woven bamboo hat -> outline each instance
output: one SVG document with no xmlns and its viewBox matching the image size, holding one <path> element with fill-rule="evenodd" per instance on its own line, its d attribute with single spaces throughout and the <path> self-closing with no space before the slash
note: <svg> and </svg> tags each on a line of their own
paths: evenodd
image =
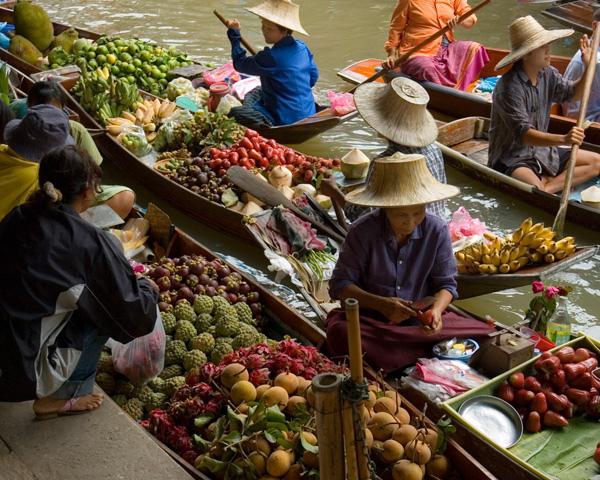
<svg viewBox="0 0 600 480">
<path fill-rule="evenodd" d="M 267 0 L 255 7 L 247 8 L 248 11 L 258 16 L 274 23 L 290 30 L 309 36 L 302 26 L 300 21 L 299 10 L 299 5 L 295 4 L 290 0 Z"/>
<path fill-rule="evenodd" d="M 354 98 L 357 109 L 363 118 L 370 126 L 387 139 L 400 145 L 411 147 L 424 147 L 434 142 L 438 134 L 438 130 L 434 119 L 427 109 L 429 96 L 425 89 L 416 82 L 404 77 L 399 77 L 386 84 L 372 82 L 361 86 L 356 90 Z"/>
<path fill-rule="evenodd" d="M 511 52 L 496 65 L 495 70 L 499 70 L 508 65 L 515 62 L 534 50 L 562 38 L 570 36 L 574 33 L 574 29 L 568 29 L 546 30 L 531 16 L 517 18 L 510 26 L 509 31 L 511 47 Z"/>
<path fill-rule="evenodd" d="M 390 157 L 382 158 L 374 160 L 374 169 L 369 181 L 366 186 L 351 192 L 345 197 L 348 202 L 362 206 L 381 208 L 388 208 L 410 206 L 426 204 L 446 199 L 457 195 L 460 191 L 457 187 L 441 183 L 434 178 L 427 166 L 425 156 L 418 154 L 412 154 L 408 155 L 396 153 Z"/>
</svg>

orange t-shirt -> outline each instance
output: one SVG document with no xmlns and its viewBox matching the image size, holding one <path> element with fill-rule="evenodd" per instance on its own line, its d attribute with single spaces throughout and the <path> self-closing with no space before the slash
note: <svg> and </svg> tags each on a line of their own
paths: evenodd
<svg viewBox="0 0 600 480">
<path fill-rule="evenodd" d="M 389 53 L 396 49 L 399 55 L 402 55 L 446 25 L 453 17 L 466 13 L 470 8 L 466 0 L 399 0 L 391 19 L 388 39 L 385 45 L 385 50 Z M 440 37 L 427 45 L 415 55 L 426 56 L 434 56 L 438 51 L 442 41 L 442 37 Z M 450 31 L 445 34 L 449 41 L 454 41 L 454 33 Z M 473 15 L 474 21 L 478 19 Z"/>
</svg>

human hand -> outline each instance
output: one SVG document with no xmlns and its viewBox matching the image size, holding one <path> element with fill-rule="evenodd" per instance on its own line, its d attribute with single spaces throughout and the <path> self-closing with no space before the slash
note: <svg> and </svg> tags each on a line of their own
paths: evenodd
<svg viewBox="0 0 600 480">
<path fill-rule="evenodd" d="M 567 145 L 574 145 L 572 144 L 580 145 L 584 142 L 585 134 L 584 129 L 577 127 L 573 127 L 564 137 L 564 143 Z"/>
<path fill-rule="evenodd" d="M 241 27 L 240 22 L 236 19 L 226 19 L 225 23 L 227 27 L 227 28 L 234 29 L 240 29 Z"/>
<path fill-rule="evenodd" d="M 397 53 L 395 51 L 388 55 L 387 60 L 383 63 L 383 67 L 388 70 L 392 70 L 396 67 L 396 63 L 398 59 Z"/>
<path fill-rule="evenodd" d="M 581 54 L 582 61 L 586 67 L 590 67 L 589 66 L 592 56 L 591 46 L 591 42 L 587 35 L 584 34 L 581 38 L 579 47 Z"/>
<path fill-rule="evenodd" d="M 447 27 L 450 29 L 448 30 L 452 30 L 458 25 L 460 17 L 458 15 L 454 17 L 448 22 Z"/>
<path fill-rule="evenodd" d="M 410 307 L 410 302 L 395 297 L 393 298 L 386 298 L 385 315 L 391 324 L 396 325 L 401 323 L 410 318 L 415 316 L 416 312 Z"/>
<path fill-rule="evenodd" d="M 422 315 L 427 317 L 427 325 L 422 319 L 423 325 L 423 330 L 426 335 L 432 335 L 437 333 L 441 331 L 443 327 L 442 318 L 442 312 L 435 308 L 433 308 Z"/>
</svg>

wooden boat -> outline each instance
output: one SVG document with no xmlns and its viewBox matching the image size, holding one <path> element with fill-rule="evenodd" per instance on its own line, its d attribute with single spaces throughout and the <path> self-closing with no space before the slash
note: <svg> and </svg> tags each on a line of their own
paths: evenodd
<svg viewBox="0 0 600 480">
<path fill-rule="evenodd" d="M 558 22 L 585 33 L 592 34 L 592 17 L 594 8 L 598 8 L 598 3 L 593 0 L 575 0 L 577 1 L 566 2 L 555 5 L 542 11 L 542 14 Z"/>
<path fill-rule="evenodd" d="M 456 118 L 475 116 L 490 117 L 491 113 L 491 101 L 487 97 L 470 92 L 466 92 L 429 82 L 422 82 L 430 97 L 429 108 L 440 113 Z M 372 58 L 357 62 L 338 72 L 338 76 L 347 81 L 354 84 L 360 83 L 373 74 L 382 65 L 382 60 Z M 554 105 L 549 127 L 552 132 L 563 134 L 568 132 L 576 123 L 576 119 L 563 116 L 559 105 Z M 510 67 L 494 72 L 494 66 L 508 54 L 507 50 L 487 48 L 490 59 L 481 73 L 481 78 L 493 77 L 506 72 Z M 600 145 L 600 124 L 594 122 L 586 131 L 586 141 L 596 145 Z M 552 56 L 552 65 L 562 73 L 566 70 L 570 59 L 566 57 Z M 389 78 L 402 74 L 394 72 Z"/>
<path fill-rule="evenodd" d="M 488 158 L 488 142 L 487 133 L 489 125 L 489 119 L 478 117 L 468 117 L 445 124 L 440 127 L 438 142 L 448 164 L 470 176 L 490 186 L 504 190 L 526 202 L 554 214 L 558 211 L 560 196 L 543 192 L 532 186 L 498 172 L 487 166 Z M 570 201 L 567 213 L 567 220 L 595 230 L 600 230 L 600 210 L 575 201 Z M 591 150 L 598 148 L 590 145 Z"/>
<path fill-rule="evenodd" d="M 298 144 L 306 141 L 349 120 L 358 114 L 354 111 L 342 116 L 337 116 L 331 108 L 322 108 L 316 114 L 289 125 L 274 126 L 260 130 L 261 135 L 284 144 Z M 7 50 L 0 48 L 0 59 L 29 76 L 43 71 L 39 68 L 26 62 Z M 95 41 L 102 36 L 98 33 L 76 28 L 80 38 L 87 38 Z M 13 10 L 5 8 L 0 8 L 0 21 L 13 22 Z M 71 27 L 64 24 L 53 22 L 55 35 Z"/>
</svg>

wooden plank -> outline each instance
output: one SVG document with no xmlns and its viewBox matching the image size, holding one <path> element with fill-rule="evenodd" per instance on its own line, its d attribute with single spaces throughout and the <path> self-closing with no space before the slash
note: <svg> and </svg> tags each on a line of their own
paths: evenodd
<svg viewBox="0 0 600 480">
<path fill-rule="evenodd" d="M 454 146 L 453 148 L 457 151 L 465 155 L 470 156 L 483 150 L 487 151 L 489 142 L 485 140 L 473 139 L 461 143 Z"/>
<path fill-rule="evenodd" d="M 555 6 L 542 11 L 542 14 L 558 22 L 566 25 L 588 34 L 592 34 L 592 17 L 594 9 L 594 2 L 591 0 L 580 0 Z"/>
</svg>

